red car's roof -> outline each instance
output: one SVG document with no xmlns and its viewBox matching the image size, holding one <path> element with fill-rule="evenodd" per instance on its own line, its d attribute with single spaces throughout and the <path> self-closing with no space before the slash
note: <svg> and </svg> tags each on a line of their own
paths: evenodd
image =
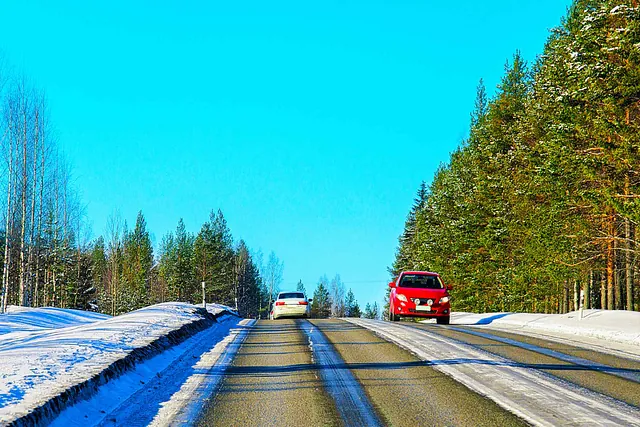
<svg viewBox="0 0 640 427">
<path fill-rule="evenodd" d="M 400 273 L 401 275 L 406 274 L 427 275 L 432 275 L 439 276 L 439 274 L 437 273 L 425 271 L 404 271 Z"/>
</svg>

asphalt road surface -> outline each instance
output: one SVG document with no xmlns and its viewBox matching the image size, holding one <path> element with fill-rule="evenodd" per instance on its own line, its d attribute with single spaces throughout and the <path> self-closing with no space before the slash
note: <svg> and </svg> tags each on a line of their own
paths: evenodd
<svg viewBox="0 0 640 427">
<path fill-rule="evenodd" d="M 515 362 L 546 373 L 591 390 L 635 406 L 640 407 L 640 362 L 626 359 L 564 344 L 507 332 L 457 326 L 446 326 L 410 323 L 411 326 L 454 339 L 506 358 Z"/>
<path fill-rule="evenodd" d="M 245 426 L 254 425 L 277 426 L 289 426 L 306 425 L 313 426 L 342 424 L 335 404 L 324 388 L 318 372 L 312 360 L 308 339 L 299 324 L 305 320 L 280 319 L 275 321 L 263 320 L 256 323 L 236 355 L 231 367 L 227 369 L 223 381 L 214 398 L 211 399 L 199 424 L 205 426 Z"/>
<path fill-rule="evenodd" d="M 67 409 L 53 424 L 63 426 L 185 426 L 345 426 L 514 426 L 529 425 L 552 426 L 640 426 L 640 353 L 608 354 L 605 347 L 586 347 L 482 327 L 381 321 L 368 319 L 288 319 L 252 321 L 226 317 L 213 327 L 199 333 L 172 350 L 177 357 L 167 367 L 154 359 L 142 363 L 135 372 L 110 381 L 94 396 Z M 164 367 L 153 375 L 157 366 Z"/>
<path fill-rule="evenodd" d="M 199 425 L 254 425 L 287 426 L 355 425 L 349 415 L 340 410 L 339 400 L 328 392 L 329 384 L 323 383 L 324 371 L 345 370 L 356 379 L 357 386 L 365 392 L 360 396 L 353 386 L 346 385 L 343 392 L 354 396 L 352 400 L 359 401 L 364 411 L 373 410 L 368 424 L 407 426 L 423 425 L 494 426 L 525 425 L 524 421 L 482 396 L 435 369 L 409 352 L 376 336 L 373 332 L 342 320 L 322 320 L 284 319 L 275 321 L 258 321 L 250 332 L 227 371 L 217 392 L 211 399 L 199 421 Z M 336 357 L 328 362 L 313 359 L 314 340 L 306 332 L 316 327 L 326 339 L 327 349 Z"/>
</svg>

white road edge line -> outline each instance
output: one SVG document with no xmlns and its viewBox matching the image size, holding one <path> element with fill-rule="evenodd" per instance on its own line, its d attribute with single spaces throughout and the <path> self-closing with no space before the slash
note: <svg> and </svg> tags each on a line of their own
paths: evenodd
<svg viewBox="0 0 640 427">
<path fill-rule="evenodd" d="M 232 328 L 224 339 L 217 343 L 214 348 L 203 354 L 193 367 L 201 373 L 192 374 L 168 402 L 164 404 L 149 426 L 177 426 L 194 425 L 208 400 L 213 394 L 220 383 L 227 369 L 256 321 L 251 319 L 244 319 L 238 323 L 238 327 Z"/>
<path fill-rule="evenodd" d="M 514 365 L 511 361 L 488 353 L 429 332 L 393 323 L 373 320 L 349 318 L 349 322 L 376 332 L 379 336 L 412 352 L 424 360 L 430 362 L 434 368 L 442 372 L 532 424 L 542 426 L 569 425 L 609 425 L 640 426 L 640 409 L 563 381 L 537 371 Z"/>
</svg>

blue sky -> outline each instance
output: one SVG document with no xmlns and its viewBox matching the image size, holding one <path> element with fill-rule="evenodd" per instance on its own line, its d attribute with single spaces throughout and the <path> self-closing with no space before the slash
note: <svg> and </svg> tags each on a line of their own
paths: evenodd
<svg viewBox="0 0 640 427">
<path fill-rule="evenodd" d="M 478 81 L 483 77 L 490 94 L 501 78 L 505 62 L 518 48 L 530 62 L 541 52 L 549 29 L 559 24 L 570 2 L 566 0 L 458 1 L 454 5 L 432 1 L 233 1 L 1 1 L 0 49 L 14 66 L 46 91 L 59 142 L 73 168 L 75 186 L 81 194 L 94 235 L 103 234 L 108 216 L 117 209 L 130 224 L 141 209 L 157 242 L 183 218 L 189 231 L 197 232 L 211 210 L 221 208 L 236 239 L 244 238 L 253 250 L 274 251 L 285 262 L 283 289 L 290 288 L 301 278 L 310 291 L 321 275 L 339 274 L 361 304 L 382 300 L 399 233 L 421 180 L 430 181 L 436 168 L 465 137 Z"/>
</svg>

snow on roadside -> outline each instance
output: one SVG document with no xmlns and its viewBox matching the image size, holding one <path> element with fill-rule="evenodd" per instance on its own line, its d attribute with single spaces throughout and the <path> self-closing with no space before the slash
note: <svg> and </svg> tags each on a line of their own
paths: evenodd
<svg viewBox="0 0 640 427">
<path fill-rule="evenodd" d="M 525 333 L 529 331 L 550 334 L 559 338 L 568 337 L 579 339 L 595 340 L 619 343 L 631 348 L 640 348 L 640 312 L 613 310 L 599 310 L 591 309 L 584 311 L 581 319 L 579 311 L 562 314 L 503 313 L 491 313 L 479 314 L 475 313 L 453 312 L 451 316 L 451 324 L 481 326 L 504 329 L 515 330 Z"/>
<path fill-rule="evenodd" d="M 229 306 L 221 304 L 213 303 L 207 303 L 206 306 L 207 311 L 212 314 L 218 314 L 224 311 L 239 316 L 236 310 L 233 308 Z M 197 304 L 198 307 L 202 307 L 202 304 Z"/>
<path fill-rule="evenodd" d="M 85 427 L 97 425 L 114 425 L 113 419 L 119 425 L 149 425 L 153 420 L 157 420 L 158 425 L 169 425 L 182 410 L 188 411 L 190 406 L 205 405 L 210 390 L 218 384 L 226 367 L 230 362 L 225 356 L 230 350 L 237 351 L 239 344 L 235 346 L 231 345 L 240 334 L 245 334 L 249 331 L 246 326 L 249 321 L 233 316 L 222 316 L 217 323 L 153 357 L 138 364 L 131 370 L 101 386 L 94 395 L 71 406 L 66 407 L 51 423 L 51 427 Z M 198 414 L 197 408 L 193 413 Z M 221 369 L 215 369 L 222 365 Z"/>
<path fill-rule="evenodd" d="M 6 314 L 0 316 L 0 335 L 17 332 L 23 332 L 38 331 L 46 329 L 67 327 L 90 323 L 110 318 L 110 316 L 103 314 L 78 310 L 54 308 L 52 307 L 30 308 L 15 306 L 8 306 Z"/>
<path fill-rule="evenodd" d="M 32 410 L 69 389 L 97 376 L 113 363 L 122 359 L 135 350 L 153 343 L 171 332 L 202 319 L 202 309 L 186 303 L 164 303 L 144 308 L 121 316 L 101 319 L 97 317 L 92 323 L 72 322 L 72 326 L 34 329 L 24 332 L 16 331 L 0 335 L 0 424 L 7 423 L 26 415 Z M 218 312 L 223 310 L 212 306 L 211 312 Z M 11 316 L 1 314 L 0 319 Z"/>
</svg>

